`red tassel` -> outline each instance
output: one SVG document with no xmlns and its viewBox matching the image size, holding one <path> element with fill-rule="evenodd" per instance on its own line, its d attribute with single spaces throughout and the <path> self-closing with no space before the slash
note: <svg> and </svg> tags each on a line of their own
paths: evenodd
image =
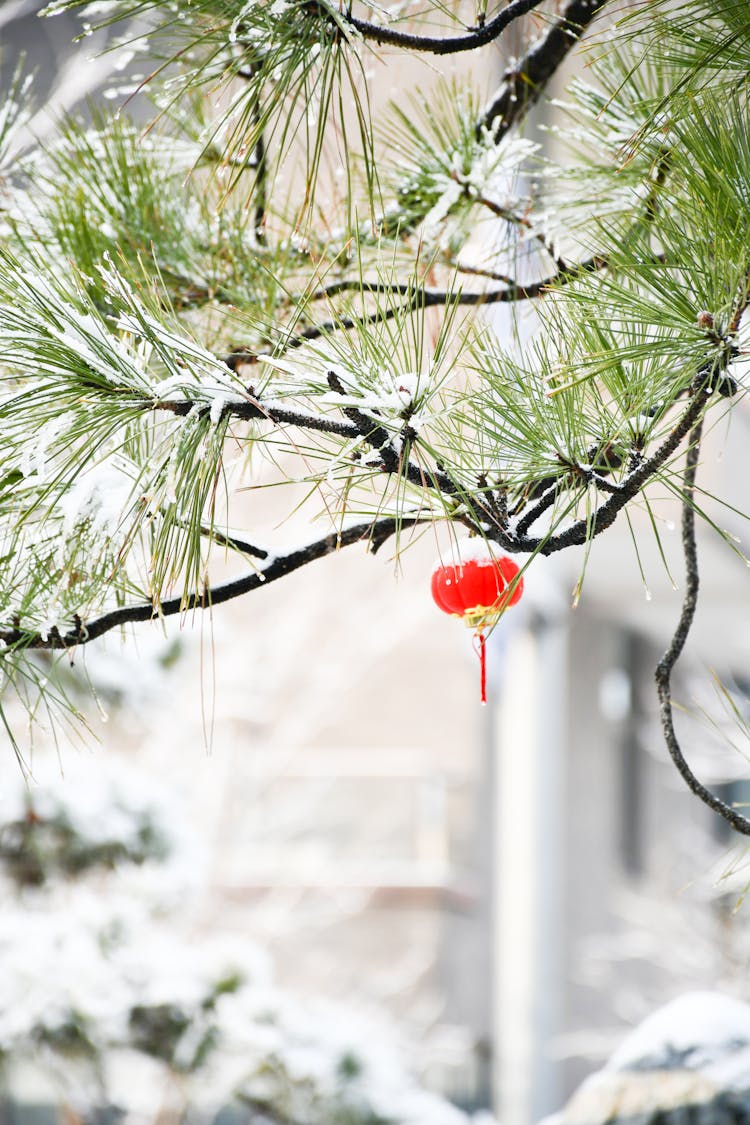
<svg viewBox="0 0 750 1125">
<path fill-rule="evenodd" d="M 487 703 L 486 680 L 486 643 L 483 631 L 478 631 L 475 635 L 475 639 L 478 640 L 478 650 L 475 645 L 475 649 L 478 653 L 480 663 L 480 698 L 483 705 Z"/>
</svg>

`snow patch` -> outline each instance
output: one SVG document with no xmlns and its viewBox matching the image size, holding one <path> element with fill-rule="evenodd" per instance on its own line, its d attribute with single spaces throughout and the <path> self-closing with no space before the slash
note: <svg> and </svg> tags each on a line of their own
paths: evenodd
<svg viewBox="0 0 750 1125">
<path fill-rule="evenodd" d="M 497 560 L 501 553 L 498 545 L 487 541 L 479 536 L 452 541 L 448 549 L 441 558 L 436 561 L 433 570 L 448 566 L 459 566 L 468 562 L 491 563 Z"/>
<path fill-rule="evenodd" d="M 687 1069 L 702 1068 L 742 1049 L 750 1049 L 750 1006 L 730 997 L 708 991 L 695 991 L 683 995 L 652 1014 L 628 1036 L 606 1065 L 605 1070 L 614 1071 L 672 1068 L 678 1065 Z M 746 1076 L 750 1086 L 750 1067 Z"/>
</svg>

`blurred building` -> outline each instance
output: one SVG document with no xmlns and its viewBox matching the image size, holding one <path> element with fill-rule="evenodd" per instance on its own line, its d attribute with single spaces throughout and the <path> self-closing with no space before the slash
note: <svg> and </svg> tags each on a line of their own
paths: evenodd
<svg viewBox="0 0 750 1125">
<path fill-rule="evenodd" d="M 653 673 L 678 620 L 683 582 L 678 508 L 666 499 L 653 505 L 667 561 L 662 561 L 646 512 L 632 513 L 644 578 L 642 582 L 627 525 L 619 526 L 593 545 L 581 605 L 570 610 L 570 594 L 577 577 L 571 556 L 550 566 L 535 564 L 529 573 L 524 619 L 518 614 L 505 646 L 492 752 L 495 763 L 494 1082 L 500 1119 L 508 1125 L 527 1125 L 559 1106 L 587 1073 L 616 1047 L 625 1032 L 660 1004 L 690 989 L 720 987 L 746 998 L 750 933 L 747 912 L 741 905 L 747 878 L 745 845 L 688 791 L 667 755 L 659 724 Z M 741 557 L 704 526 L 698 535 L 703 587 L 693 637 L 674 678 L 678 732 L 695 773 L 730 802 L 748 803 L 747 758 L 750 745 L 742 725 L 749 652 L 743 609 L 748 603 L 747 568 Z M 707 498 L 713 493 L 740 507 L 736 456 L 748 440 L 748 413 L 740 404 L 729 426 L 716 426 L 700 468 L 701 501 L 718 525 L 740 538 L 742 517 Z M 554 571 L 548 591 L 538 579 Z"/>
</svg>

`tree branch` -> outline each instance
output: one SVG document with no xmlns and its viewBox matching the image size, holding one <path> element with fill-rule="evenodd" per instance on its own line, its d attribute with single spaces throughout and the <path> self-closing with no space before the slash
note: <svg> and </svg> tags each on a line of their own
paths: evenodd
<svg viewBox="0 0 750 1125">
<path fill-rule="evenodd" d="M 284 350 L 294 350 L 313 340 L 337 330 L 351 330 L 410 313 L 419 308 L 438 307 L 450 302 L 463 306 L 472 307 L 496 303 L 511 303 L 539 297 L 554 285 L 564 285 L 583 274 L 608 268 L 609 259 L 596 255 L 580 263 L 570 264 L 559 261 L 556 272 L 536 281 L 522 284 L 505 275 L 462 264 L 456 264 L 456 269 L 464 273 L 487 277 L 504 283 L 504 288 L 479 292 L 416 287 L 407 283 L 363 282 L 356 280 L 343 280 L 335 282 L 315 292 L 311 299 L 321 299 L 347 292 L 357 292 L 362 294 L 402 296 L 410 298 L 401 305 L 394 304 L 359 317 L 341 317 L 316 324 L 288 337 L 284 344 Z M 253 362 L 258 355 L 240 351 L 228 358 L 233 362 Z"/>
<path fill-rule="evenodd" d="M 264 420 L 276 425 L 290 425 L 314 431 L 327 433 L 351 439 L 360 436 L 359 431 L 354 425 L 319 416 L 269 405 L 265 406 L 249 391 L 247 401 L 225 401 L 220 418 L 232 417 L 243 420 Z M 164 411 L 179 416 L 186 416 L 196 409 L 203 415 L 210 413 L 211 406 L 184 400 L 166 400 L 144 401 L 142 409 Z"/>
<path fill-rule="evenodd" d="M 697 421 L 710 396 L 717 387 L 717 365 L 709 371 L 698 374 L 691 388 L 691 402 L 666 439 L 651 457 L 638 461 L 624 480 L 616 484 L 609 483 L 599 473 L 580 467 L 577 477 L 610 494 L 609 499 L 588 516 L 575 522 L 557 535 L 530 538 L 526 533 L 534 521 L 553 504 L 557 492 L 551 480 L 542 482 L 545 494 L 536 506 L 524 515 L 513 532 L 497 520 L 490 505 L 477 502 L 476 495 L 464 491 L 439 466 L 427 469 L 405 457 L 395 449 L 390 433 L 375 420 L 353 407 L 341 407 L 348 420 L 344 423 L 298 412 L 263 406 L 256 398 L 250 396 L 247 402 L 227 402 L 223 412 L 242 418 L 264 419 L 278 425 L 288 424 L 368 442 L 382 456 L 382 469 L 389 474 L 398 474 L 414 486 L 432 490 L 466 504 L 470 510 L 474 503 L 488 524 L 486 530 L 499 537 L 505 549 L 517 552 L 551 554 L 571 546 L 581 545 L 611 526 L 619 513 L 666 461 Z M 168 410 L 186 416 L 195 405 L 181 400 L 147 404 L 150 408 Z M 334 372 L 329 374 L 329 385 L 339 393 L 343 391 Z M 725 349 L 720 359 L 718 370 L 723 370 L 732 354 Z"/>
<path fill-rule="evenodd" d="M 515 532 L 519 538 L 524 538 L 532 526 L 554 503 L 559 493 L 555 486 L 561 478 L 546 478 L 544 483 L 546 487 L 541 490 L 542 494 L 538 502 L 528 509 L 516 525 Z M 535 490 L 534 495 L 539 495 L 539 490 Z"/>
<path fill-rule="evenodd" d="M 508 275 L 489 268 L 473 265 L 455 260 L 455 268 L 457 272 L 473 276 L 482 277 L 503 283 L 506 287 L 515 287 L 516 283 L 515 279 Z"/>
<path fill-rule="evenodd" d="M 604 8 L 608 0 L 569 0 L 561 16 L 544 35 L 535 41 L 514 69 L 505 75 L 501 85 L 477 124 L 477 133 L 489 130 L 497 143 L 517 122 L 522 119 L 539 98 L 548 82 L 599 12 Z"/>
<path fill-rule="evenodd" d="M 408 421 L 404 420 L 403 434 L 392 434 L 383 426 L 355 407 L 345 406 L 341 410 L 357 429 L 359 434 L 382 459 L 382 468 L 387 473 L 400 476 L 411 483 L 425 489 L 432 489 L 446 496 L 455 497 L 460 496 L 460 491 L 451 478 L 438 468 L 426 469 L 404 456 L 403 451 L 399 451 L 393 442 L 400 436 L 406 448 L 406 442 L 416 443 L 416 435 L 409 433 Z M 334 371 L 328 371 L 328 384 L 336 394 L 345 394 L 345 388 Z"/>
<path fill-rule="evenodd" d="M 46 633 L 26 631 L 19 627 L 0 632 L 0 641 L 8 648 L 63 651 L 76 649 L 125 624 L 149 621 L 183 614 L 192 610 L 205 610 L 234 599 L 283 577 L 318 559 L 356 542 L 368 542 L 374 554 L 398 530 L 425 522 L 425 517 L 416 516 L 397 519 L 389 517 L 357 524 L 333 533 L 285 555 L 274 555 L 267 551 L 264 566 L 248 575 L 205 589 L 202 593 L 170 598 L 158 603 L 139 603 L 117 608 L 85 622 L 77 617 L 72 628 L 62 632 L 56 627 Z"/>
<path fill-rule="evenodd" d="M 712 384 L 704 379 L 696 381 L 689 405 L 668 436 L 652 456 L 642 461 L 621 483 L 621 490 L 614 494 L 591 515 L 577 521 L 557 535 L 535 538 L 520 536 L 514 549 L 523 552 L 537 552 L 545 556 L 574 545 L 582 545 L 611 526 L 619 513 L 676 450 L 682 441 L 697 423 L 713 391 Z"/>
<path fill-rule="evenodd" d="M 400 528 L 432 521 L 430 516 L 387 517 L 353 525 L 282 556 L 275 556 L 258 547 L 246 545 L 264 564 L 251 574 L 205 589 L 202 593 L 170 598 L 155 604 L 148 602 L 117 608 L 87 622 L 76 617 L 74 627 L 63 632 L 56 626 L 43 634 L 39 631 L 30 632 L 18 626 L 0 632 L 0 641 L 8 648 L 66 651 L 87 643 L 124 624 L 183 614 L 191 610 L 206 609 L 241 596 L 354 542 L 369 540 L 375 551 Z M 615 493 L 588 518 L 577 521 L 560 534 L 541 538 L 532 538 L 508 531 L 504 521 L 494 514 L 489 504 L 477 502 L 476 496 L 459 487 L 442 469 L 424 469 L 414 462 L 398 458 L 396 464 L 382 465 L 386 472 L 399 472 L 407 481 L 425 489 L 432 489 L 468 505 L 468 511 L 455 514 L 453 518 L 473 531 L 497 540 L 505 549 L 515 552 L 549 555 L 569 546 L 582 544 L 611 525 L 619 512 L 676 449 L 683 438 L 696 424 L 714 388 L 710 378 L 695 379 L 689 406 L 657 451 L 630 473 Z M 371 420 L 364 415 L 349 424 L 346 435 L 361 437 L 378 449 L 378 438 L 389 433 L 376 423 L 364 434 Z M 272 415 L 253 400 L 252 406 L 259 413 L 252 415 L 279 421 L 279 411 Z M 217 542 L 230 546 L 239 545 L 239 539 L 217 535 Z M 484 526 L 470 513 L 473 501 L 487 522 Z M 188 413 L 191 403 L 171 403 L 177 413 Z M 546 493 L 535 510 L 535 519 L 550 502 Z M 519 526 L 528 525 L 528 514 Z M 294 424 L 303 424 L 296 415 Z"/>
<path fill-rule="evenodd" d="M 682 540 L 686 573 L 686 588 L 680 617 L 670 644 L 657 666 L 655 673 L 662 729 L 669 753 L 678 771 L 690 790 L 706 805 L 729 823 L 734 830 L 743 835 L 750 835 L 750 820 L 710 791 L 693 773 L 683 755 L 674 727 L 671 685 L 671 674 L 683 650 L 694 619 L 699 589 L 699 577 L 695 529 L 694 490 L 702 431 L 702 419 L 693 428 L 687 453 L 684 475 L 682 507 Z"/>
<path fill-rule="evenodd" d="M 380 44 L 439 55 L 453 54 L 477 49 L 492 43 L 511 23 L 540 5 L 543 0 L 510 0 L 509 4 L 487 23 L 471 29 L 464 35 L 448 37 L 423 36 L 400 31 L 360 19 L 348 13 L 344 14 L 337 13 L 337 21 L 342 20 L 366 39 Z"/>
</svg>

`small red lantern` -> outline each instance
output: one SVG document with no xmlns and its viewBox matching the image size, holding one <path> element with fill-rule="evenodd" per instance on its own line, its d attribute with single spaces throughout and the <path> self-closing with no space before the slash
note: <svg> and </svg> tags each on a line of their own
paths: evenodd
<svg viewBox="0 0 750 1125">
<path fill-rule="evenodd" d="M 480 666 L 481 701 L 486 704 L 486 671 L 485 628 L 496 623 L 508 607 L 516 604 L 523 593 L 523 580 L 520 576 L 520 567 L 508 556 L 493 557 L 486 543 L 479 539 L 462 541 L 457 547 L 461 561 L 456 564 L 437 566 L 432 575 L 431 590 L 434 601 L 446 613 L 461 617 L 467 626 L 473 629 L 478 643 Z"/>
</svg>

